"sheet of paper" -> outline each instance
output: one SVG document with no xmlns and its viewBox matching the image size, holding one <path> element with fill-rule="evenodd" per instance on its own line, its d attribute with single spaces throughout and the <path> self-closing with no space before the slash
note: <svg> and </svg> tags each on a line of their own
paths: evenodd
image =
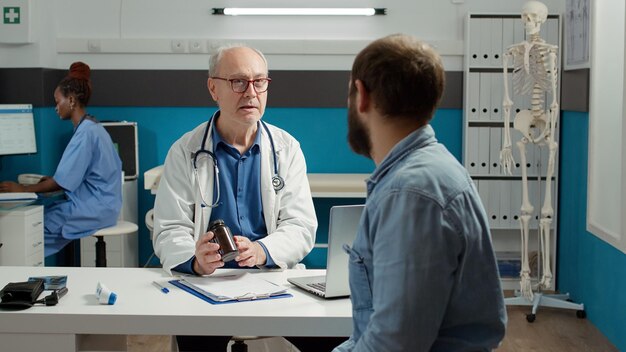
<svg viewBox="0 0 626 352">
<path fill-rule="evenodd" d="M 270 296 L 285 293 L 287 289 L 268 281 L 254 277 L 254 274 L 246 273 L 241 274 L 236 274 L 216 276 L 198 277 L 185 277 L 180 281 L 184 284 L 190 284 L 205 292 L 211 297 L 219 300 L 232 299 L 251 299 Z"/>
<path fill-rule="evenodd" d="M 16 192 L 14 193 L 0 193 L 0 208 L 7 209 L 17 208 L 16 207 L 29 205 L 37 200 L 37 196 L 36 193 L 26 192 Z"/>
</svg>

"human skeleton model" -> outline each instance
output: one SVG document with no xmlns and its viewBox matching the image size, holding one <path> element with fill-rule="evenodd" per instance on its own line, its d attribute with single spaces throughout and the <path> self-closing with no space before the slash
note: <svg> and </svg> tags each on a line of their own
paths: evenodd
<svg viewBox="0 0 626 352">
<path fill-rule="evenodd" d="M 554 211 L 552 206 L 551 181 L 554 171 L 555 157 L 558 146 L 555 140 L 555 130 L 559 108 L 556 98 L 557 74 L 556 70 L 557 58 L 557 46 L 548 44 L 539 36 L 540 26 L 547 20 L 547 6 L 537 1 L 529 1 L 524 5 L 522 14 L 527 40 L 507 48 L 504 57 L 504 97 L 503 101 L 504 123 L 503 147 L 500 154 L 501 165 L 506 173 L 511 174 L 511 169 L 514 162 L 511 149 L 510 114 L 513 103 L 509 96 L 508 81 L 508 64 L 510 59 L 513 66 L 513 90 L 516 95 L 531 95 L 531 110 L 522 110 L 516 114 L 513 124 L 514 129 L 522 133 L 522 139 L 516 143 L 520 152 L 522 175 L 522 201 L 520 218 L 522 247 L 521 260 L 521 295 L 529 300 L 533 300 L 528 253 L 529 224 L 534 208 L 529 199 L 526 159 L 526 145 L 530 143 L 549 146 L 549 156 L 545 186 L 545 195 L 539 223 L 542 267 L 542 275 L 538 288 L 550 288 L 552 279 L 550 249 L 550 230 Z M 552 99 L 548 110 L 545 101 L 546 92 L 551 93 Z"/>
</svg>

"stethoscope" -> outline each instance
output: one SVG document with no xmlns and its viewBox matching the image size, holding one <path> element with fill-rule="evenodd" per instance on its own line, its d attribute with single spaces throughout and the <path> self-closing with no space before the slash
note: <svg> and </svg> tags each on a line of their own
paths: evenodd
<svg viewBox="0 0 626 352">
<path fill-rule="evenodd" d="M 220 112 L 218 111 L 211 118 L 205 129 L 200 149 L 196 151 L 193 160 L 193 165 L 195 177 L 203 204 L 201 205 L 213 208 L 219 206 L 220 194 L 219 169 L 217 159 L 213 151 L 205 150 L 206 141 L 216 115 Z M 211 204 L 205 200 L 199 181 L 198 177 L 197 160 L 199 155 L 206 154 L 213 162 L 214 173 L 215 177 L 214 181 L 216 186 L 216 193 L 217 195 L 215 201 Z M 273 139 L 268 127 L 264 121 L 259 121 L 265 130 L 269 139 L 273 155 L 274 174 L 271 181 L 275 192 L 277 192 L 284 188 L 285 184 L 284 179 L 278 174 L 277 156 Z"/>
</svg>

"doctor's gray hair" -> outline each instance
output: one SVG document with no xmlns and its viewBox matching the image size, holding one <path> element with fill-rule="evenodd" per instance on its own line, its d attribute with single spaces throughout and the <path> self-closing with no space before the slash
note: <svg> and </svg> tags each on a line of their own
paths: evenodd
<svg viewBox="0 0 626 352">
<path fill-rule="evenodd" d="M 221 46 L 216 49 L 210 57 L 209 62 L 209 68 L 208 73 L 209 77 L 214 77 L 217 73 L 218 65 L 221 60 L 224 53 L 229 50 L 235 48 L 248 48 L 256 52 L 262 59 L 265 64 L 266 68 L 268 68 L 268 64 L 267 60 L 262 52 L 257 49 L 241 43 L 232 43 L 230 44 L 226 44 Z"/>
</svg>

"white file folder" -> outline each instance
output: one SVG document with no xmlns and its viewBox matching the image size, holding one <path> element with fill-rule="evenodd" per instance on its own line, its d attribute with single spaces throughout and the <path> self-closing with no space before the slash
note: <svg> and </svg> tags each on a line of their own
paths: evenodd
<svg viewBox="0 0 626 352">
<path fill-rule="evenodd" d="M 504 54 L 509 47 L 514 43 L 514 26 L 519 24 L 519 19 L 508 18 L 504 18 L 502 21 L 502 53 Z"/>
<path fill-rule="evenodd" d="M 502 55 L 503 51 L 502 47 L 503 43 L 503 18 L 491 18 L 491 54 L 490 67 L 501 67 L 502 63 Z"/>
<path fill-rule="evenodd" d="M 486 213 L 488 218 L 490 218 L 490 214 L 489 195 L 489 181 L 484 179 L 478 181 L 478 189 L 479 195 Z"/>
<path fill-rule="evenodd" d="M 490 73 L 491 77 L 491 97 L 490 120 L 493 121 L 503 121 L 502 109 L 503 105 L 503 88 L 504 90 L 503 74 L 499 72 Z"/>
<path fill-rule="evenodd" d="M 513 183 L 507 180 L 499 180 L 500 186 L 500 226 L 507 229 L 511 227 L 511 220 L 512 216 L 511 209 L 511 197 L 512 191 L 511 187 Z"/>
<path fill-rule="evenodd" d="M 468 139 L 466 143 L 467 149 L 465 155 L 466 155 L 465 166 L 469 170 L 470 175 L 474 175 L 478 174 L 479 170 L 479 149 L 478 145 L 479 135 L 479 127 L 467 127 L 467 137 Z"/>
<path fill-rule="evenodd" d="M 500 228 L 500 218 L 501 220 L 500 211 L 500 189 L 501 181 L 497 180 L 488 180 L 489 186 L 488 196 L 489 210 L 488 209 L 489 223 L 491 228 Z"/>
<path fill-rule="evenodd" d="M 510 128 L 512 143 L 511 149 L 514 162 L 511 169 L 512 175 L 517 176 L 521 176 L 521 157 L 517 143 L 520 140 L 521 136 L 518 131 L 517 131 L 512 128 Z"/>
<path fill-rule="evenodd" d="M 480 52 L 481 42 L 481 28 L 480 24 L 482 19 L 478 18 L 470 18 L 469 21 L 470 34 L 469 35 L 471 39 L 469 42 L 470 43 L 469 54 L 469 63 L 471 67 L 475 67 L 479 66 L 481 58 Z"/>
<path fill-rule="evenodd" d="M 492 73 L 484 72 L 479 73 L 480 77 L 479 102 L 479 120 L 484 121 L 490 121 L 491 99 L 491 85 L 492 87 L 491 77 Z"/>
<path fill-rule="evenodd" d="M 491 63 L 491 52 L 492 54 L 491 46 L 492 22 L 490 18 L 481 18 L 480 21 L 480 58 L 479 65 L 482 67 L 489 67 Z"/>
<path fill-rule="evenodd" d="M 522 182 L 519 180 L 515 180 L 510 182 L 511 191 L 510 206 L 511 212 L 510 227 L 514 229 L 520 228 L 519 216 L 521 212 L 522 198 Z"/>
<path fill-rule="evenodd" d="M 501 175 L 500 158 L 500 154 L 502 139 L 502 129 L 498 127 L 490 127 L 490 155 L 489 174 L 495 176 Z"/>
<path fill-rule="evenodd" d="M 538 223 L 539 213 L 541 209 L 541 201 L 543 193 L 540 189 L 538 181 L 536 177 L 533 177 L 528 179 L 528 184 L 529 200 L 534 208 L 533 212 L 531 215 L 530 225 L 530 229 L 537 230 L 538 228 Z"/>
<path fill-rule="evenodd" d="M 518 19 L 513 19 L 514 23 L 513 28 L 514 32 L 513 37 L 513 44 L 516 44 L 521 42 L 525 40 L 525 30 L 520 18 L 516 18 Z"/>
<path fill-rule="evenodd" d="M 467 110 L 468 121 L 477 121 L 481 118 L 479 116 L 480 107 L 480 103 L 479 99 L 480 93 L 480 74 L 477 72 L 470 72 L 468 75 L 468 101 L 467 99 L 468 105 L 466 108 Z"/>
<path fill-rule="evenodd" d="M 490 127 L 476 127 L 479 130 L 478 135 L 478 174 L 483 175 L 489 175 L 489 168 L 490 138 Z"/>
</svg>

